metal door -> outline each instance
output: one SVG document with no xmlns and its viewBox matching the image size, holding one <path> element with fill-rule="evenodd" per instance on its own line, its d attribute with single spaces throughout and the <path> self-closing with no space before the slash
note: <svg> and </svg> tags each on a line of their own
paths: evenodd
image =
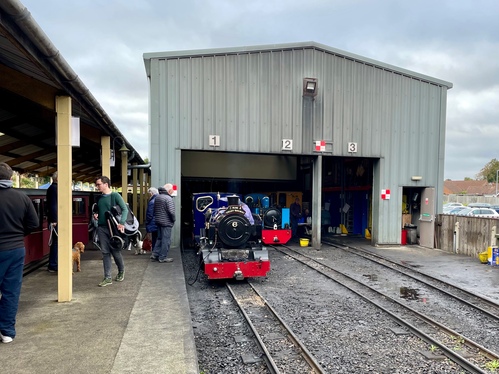
<svg viewBox="0 0 499 374">
<path fill-rule="evenodd" d="M 425 247 L 432 248 L 434 247 L 434 232 L 435 210 L 435 188 L 424 188 L 421 199 L 421 210 L 420 208 L 421 215 L 419 219 L 420 225 L 420 245 Z"/>
</svg>

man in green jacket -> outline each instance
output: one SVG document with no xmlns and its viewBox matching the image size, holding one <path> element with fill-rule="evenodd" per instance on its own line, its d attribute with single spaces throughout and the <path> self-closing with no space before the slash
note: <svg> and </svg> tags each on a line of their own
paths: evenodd
<svg viewBox="0 0 499 374">
<path fill-rule="evenodd" d="M 117 248 L 111 245 L 111 234 L 106 217 L 106 212 L 109 212 L 114 205 L 119 205 L 121 209 L 121 219 L 117 226 L 118 230 L 123 233 L 125 229 L 124 224 L 128 214 L 128 208 L 123 199 L 118 193 L 114 192 L 110 189 L 111 182 L 109 178 L 105 176 L 101 176 L 96 179 L 95 184 L 97 188 L 102 194 L 97 203 L 98 212 L 94 214 L 94 218 L 99 221 L 97 229 L 101 252 L 103 256 L 104 278 L 98 286 L 103 287 L 112 284 L 111 267 L 112 269 L 111 254 L 118 268 L 118 274 L 114 280 L 121 283 L 124 279 L 125 269 L 121 246 Z"/>
</svg>

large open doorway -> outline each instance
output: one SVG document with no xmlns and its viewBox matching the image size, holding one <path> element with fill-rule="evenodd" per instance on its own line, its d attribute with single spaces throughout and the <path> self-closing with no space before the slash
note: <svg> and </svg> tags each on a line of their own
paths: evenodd
<svg viewBox="0 0 499 374">
<path fill-rule="evenodd" d="M 330 157 L 324 157 L 323 162 L 323 196 L 324 208 L 330 213 L 331 225 L 333 229 L 340 228 L 354 235 L 366 235 L 366 230 L 370 231 L 372 227 L 372 196 L 373 174 L 373 164 L 371 159 Z"/>
</svg>

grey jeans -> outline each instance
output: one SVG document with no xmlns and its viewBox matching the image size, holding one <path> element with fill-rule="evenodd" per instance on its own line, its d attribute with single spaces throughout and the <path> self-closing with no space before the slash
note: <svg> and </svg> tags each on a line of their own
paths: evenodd
<svg viewBox="0 0 499 374">
<path fill-rule="evenodd" d="M 164 260 L 167 256 L 170 248 L 172 227 L 158 226 L 158 237 L 156 241 L 155 247 L 153 249 L 152 256 L 156 257 L 160 260 Z"/>
<path fill-rule="evenodd" d="M 97 228 L 100 245 L 100 249 L 103 256 L 104 278 L 111 278 L 111 272 L 112 268 L 111 255 L 112 255 L 116 264 L 118 268 L 118 272 L 124 272 L 125 268 L 121 250 L 115 250 L 111 247 L 110 242 L 110 235 L 108 227 L 100 226 Z"/>
</svg>

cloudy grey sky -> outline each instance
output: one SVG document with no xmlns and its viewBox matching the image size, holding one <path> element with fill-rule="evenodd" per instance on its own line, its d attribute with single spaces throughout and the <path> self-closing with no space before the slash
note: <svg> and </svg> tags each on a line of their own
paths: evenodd
<svg viewBox="0 0 499 374">
<path fill-rule="evenodd" d="M 499 159 L 499 0 L 423 0 L 417 1 L 395 0 L 189 0 L 176 1 L 150 0 L 21 0 L 72 68 L 80 77 L 114 122 L 143 158 L 150 156 L 148 129 L 148 86 L 143 60 L 143 53 L 313 41 L 453 83 L 454 87 L 448 92 L 445 179 L 460 180 L 474 176 L 493 158 Z"/>
</svg>

